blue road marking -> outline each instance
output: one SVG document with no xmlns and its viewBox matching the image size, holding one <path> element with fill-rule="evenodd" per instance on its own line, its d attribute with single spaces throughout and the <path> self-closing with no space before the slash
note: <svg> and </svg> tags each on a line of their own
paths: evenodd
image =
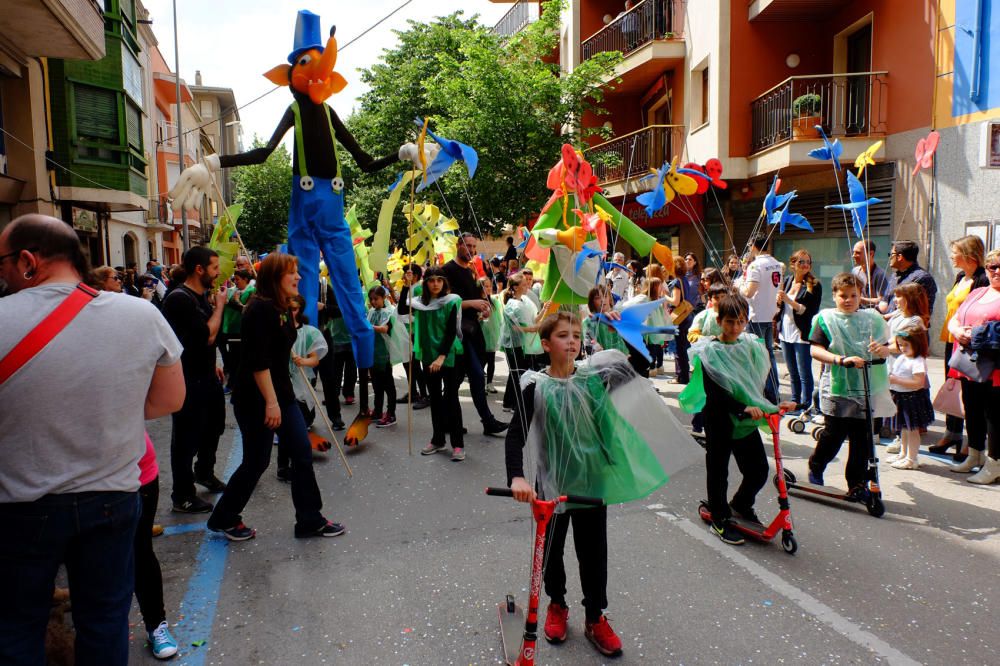
<svg viewBox="0 0 1000 666">
<path fill-rule="evenodd" d="M 228 541 L 221 535 L 208 532 L 203 522 L 166 528 L 164 533 L 179 534 L 201 529 L 205 534 L 196 558 L 196 565 L 179 608 L 184 617 L 174 628 L 174 635 L 178 642 L 182 663 L 188 666 L 203 666 L 212 638 L 212 631 L 228 553 Z M 233 444 L 224 477 L 229 480 L 242 458 L 242 436 L 237 429 L 234 433 Z M 200 647 L 193 647 L 191 643 L 205 641 Z"/>
<path fill-rule="evenodd" d="M 192 523 L 173 525 L 164 527 L 164 532 L 162 536 L 172 536 L 181 535 L 194 532 L 203 532 L 205 529 L 205 523 L 201 522 L 197 523 Z"/>
</svg>

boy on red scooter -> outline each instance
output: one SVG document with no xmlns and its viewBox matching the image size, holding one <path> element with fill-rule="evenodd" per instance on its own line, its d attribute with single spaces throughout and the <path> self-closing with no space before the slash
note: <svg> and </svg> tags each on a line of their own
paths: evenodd
<svg viewBox="0 0 1000 666">
<path fill-rule="evenodd" d="M 521 380 L 521 398 L 515 402 L 515 413 L 506 438 L 506 462 L 508 483 L 516 500 L 530 503 L 537 495 L 549 500 L 565 495 L 600 497 L 606 505 L 595 508 L 561 504 L 548 527 L 546 537 L 547 565 L 544 572 L 544 591 L 550 598 L 543 630 L 549 643 L 561 643 L 567 636 L 566 574 L 562 557 L 568 528 L 571 521 L 584 598 L 586 636 L 603 656 L 620 656 L 623 644 L 602 613 L 607 606 L 607 505 L 641 499 L 666 483 L 668 476 L 693 460 L 696 447 L 649 384 L 632 369 L 626 356 L 616 349 L 597 352 L 584 362 L 574 364 L 581 347 L 581 323 L 575 314 L 560 311 L 545 318 L 538 329 L 542 347 L 550 359 L 550 365 L 542 371 L 525 373 Z M 523 464 L 523 449 L 527 443 L 536 474 L 536 486 L 526 480 Z"/>
<path fill-rule="evenodd" d="M 717 318 L 722 332 L 716 337 L 701 338 L 688 350 L 694 364 L 691 381 L 679 396 L 681 408 L 690 414 L 702 411 L 704 419 L 708 502 L 712 517 L 710 530 L 726 544 L 741 545 L 746 541 L 731 519 L 733 512 L 746 521 L 761 524 L 754 510 L 755 497 L 767 482 L 769 466 L 758 428 L 763 425 L 766 413 L 795 409 L 795 403 L 787 401 L 776 406 L 763 396 L 770 367 L 769 357 L 761 339 L 743 334 L 748 322 L 749 303 L 739 293 L 729 293 L 718 299 Z M 735 457 L 743 479 L 730 504 L 726 502 L 730 457 Z"/>
</svg>

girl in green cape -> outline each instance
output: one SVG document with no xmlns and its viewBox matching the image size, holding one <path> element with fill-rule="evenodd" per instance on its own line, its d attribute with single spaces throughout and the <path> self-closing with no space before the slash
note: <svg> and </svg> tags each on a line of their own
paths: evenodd
<svg viewBox="0 0 1000 666">
<path fill-rule="evenodd" d="M 430 443 L 420 451 L 422 455 L 432 455 L 445 449 L 445 435 L 450 435 L 453 462 L 465 460 L 462 417 L 458 394 L 461 376 L 455 365 L 456 356 L 462 352 L 460 311 L 462 298 L 450 292 L 448 282 L 441 268 L 433 267 L 425 271 L 420 297 L 410 296 L 409 303 L 414 319 L 414 355 L 425 367 L 428 396 L 431 404 L 432 436 Z"/>
</svg>

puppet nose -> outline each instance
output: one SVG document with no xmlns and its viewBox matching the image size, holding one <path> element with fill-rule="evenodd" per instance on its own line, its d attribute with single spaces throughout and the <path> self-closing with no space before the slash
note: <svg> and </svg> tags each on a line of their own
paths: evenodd
<svg viewBox="0 0 1000 666">
<path fill-rule="evenodd" d="M 332 26 L 331 26 L 329 34 L 330 37 L 334 37 L 335 35 L 336 30 L 336 26 L 334 25 Z"/>
</svg>

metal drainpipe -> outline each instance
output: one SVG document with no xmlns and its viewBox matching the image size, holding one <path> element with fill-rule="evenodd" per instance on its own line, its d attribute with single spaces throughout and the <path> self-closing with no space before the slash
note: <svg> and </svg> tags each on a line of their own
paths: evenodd
<svg viewBox="0 0 1000 666">
<path fill-rule="evenodd" d="M 982 58 L 982 33 L 981 29 L 983 10 L 983 4 L 984 0 L 977 0 L 976 7 L 975 23 L 972 35 L 973 41 L 973 57 L 969 96 L 970 100 L 974 102 L 978 101 L 980 94 L 981 62 Z"/>
</svg>

